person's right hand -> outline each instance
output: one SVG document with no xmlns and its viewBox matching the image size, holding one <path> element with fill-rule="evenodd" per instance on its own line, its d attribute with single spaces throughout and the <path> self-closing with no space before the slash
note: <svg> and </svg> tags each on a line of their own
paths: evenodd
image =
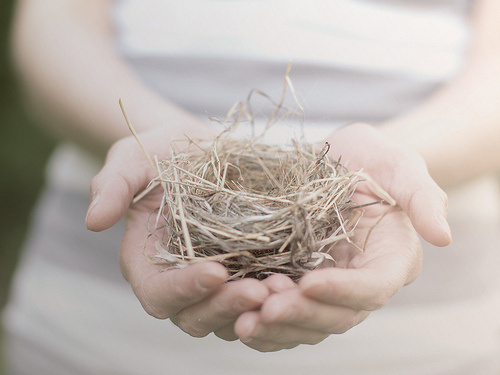
<svg viewBox="0 0 500 375">
<path fill-rule="evenodd" d="M 143 247 L 149 232 L 147 226 L 151 213 L 159 207 L 163 191 L 158 187 L 136 203 L 131 205 L 134 196 L 142 191 L 155 176 L 154 171 L 134 138 L 130 137 L 119 141 L 109 151 L 105 165 L 101 171 L 92 181 L 91 190 L 92 200 L 87 214 L 86 223 L 89 230 L 102 231 L 114 225 L 124 216 L 126 217 L 126 230 L 120 249 L 120 266 L 125 279 L 131 284 L 132 288 L 145 310 L 151 315 L 160 319 L 170 319 L 185 332 L 196 337 L 202 337 L 212 332 L 226 340 L 236 340 L 237 336 L 233 333 L 233 324 L 241 313 L 259 308 L 269 294 L 268 289 L 262 282 L 254 279 L 247 279 L 226 283 L 229 274 L 222 265 L 212 262 L 203 262 L 180 269 L 172 269 L 162 273 L 162 267 L 151 263 L 143 253 Z M 165 128 L 156 128 L 140 136 L 149 152 L 160 159 L 168 157 L 169 133 Z"/>
</svg>

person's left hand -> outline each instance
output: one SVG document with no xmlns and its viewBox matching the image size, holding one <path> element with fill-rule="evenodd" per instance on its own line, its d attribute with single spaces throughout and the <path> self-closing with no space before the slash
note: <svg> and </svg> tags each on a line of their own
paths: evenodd
<svg viewBox="0 0 500 375">
<path fill-rule="evenodd" d="M 417 232 L 426 240 L 438 246 L 445 246 L 452 240 L 446 220 L 446 196 L 430 177 L 423 161 L 417 154 L 400 148 L 390 143 L 369 125 L 355 124 L 344 128 L 334 134 L 331 141 L 335 154 L 341 154 L 351 169 L 358 169 L 364 166 L 366 172 L 396 200 L 397 204 L 378 224 L 370 235 L 364 253 L 345 242 L 335 246 L 330 253 L 337 262 L 336 267 L 320 269 L 309 272 L 296 284 L 290 279 L 282 275 L 275 275 L 264 281 L 271 293 L 259 311 L 247 311 L 237 319 L 234 331 L 246 345 L 260 351 L 273 351 L 294 347 L 301 344 L 316 344 L 332 334 L 343 333 L 366 319 L 371 312 L 384 306 L 395 293 L 418 276 L 422 262 L 422 251 Z M 387 205 L 371 205 L 365 207 L 364 215 L 359 222 L 352 240 L 362 247 L 369 230 L 380 216 L 387 209 Z M 379 199 L 366 184 L 362 183 L 358 187 L 352 200 L 359 204 L 373 202 Z"/>
</svg>

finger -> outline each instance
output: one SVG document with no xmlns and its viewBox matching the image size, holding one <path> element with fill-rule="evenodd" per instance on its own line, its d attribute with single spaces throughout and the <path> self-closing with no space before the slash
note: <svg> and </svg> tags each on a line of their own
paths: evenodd
<svg viewBox="0 0 500 375">
<path fill-rule="evenodd" d="M 305 329 L 318 331 L 323 333 L 334 334 L 339 334 L 345 332 L 361 322 L 368 316 L 369 312 L 355 310 L 346 306 L 329 304 L 308 297 L 297 290 L 296 290 L 273 295 L 265 302 L 260 311 L 261 319 L 264 323 L 278 323 L 291 325 Z"/>
<path fill-rule="evenodd" d="M 132 288 L 146 311 L 153 316 L 164 319 L 172 316 L 182 309 L 205 298 L 224 283 L 228 277 L 228 273 L 225 267 L 215 262 L 202 262 L 193 264 L 180 269 L 171 269 L 167 271 L 162 271 L 162 266 L 154 264 L 145 254 L 155 254 L 154 237 L 148 242 L 147 220 L 150 214 L 148 209 L 141 209 L 135 204 L 127 213 L 126 230 L 123 237 L 120 249 L 120 268 L 125 279 L 131 284 Z"/>
<path fill-rule="evenodd" d="M 299 287 L 305 295 L 330 304 L 343 305 L 358 310 L 365 310 L 372 311 L 383 307 L 395 293 L 399 291 L 403 286 L 413 281 L 419 274 L 422 264 L 422 250 L 420 241 L 411 227 L 405 214 L 397 209 L 392 211 L 378 225 L 377 231 L 374 231 L 368 241 L 366 251 L 362 253 L 357 253 L 347 264 L 348 268 L 342 268 L 336 267 L 316 270 L 306 273 L 299 281 Z M 366 229 L 361 223 L 359 228 L 363 233 Z"/>
<path fill-rule="evenodd" d="M 242 342 L 255 349 L 262 351 L 274 351 L 294 347 L 300 344 L 305 344 L 314 345 L 324 340 L 330 334 L 296 327 L 290 325 L 277 323 L 271 324 L 262 323 L 258 312 L 249 312 L 244 314 L 240 317 L 235 325 L 235 330 L 239 335 Z"/>
<path fill-rule="evenodd" d="M 187 122 L 181 127 L 156 127 L 140 135 L 144 151 L 135 138 L 131 137 L 125 138 L 115 143 L 110 150 L 104 167 L 101 171 L 93 180 L 91 186 L 91 203 L 87 212 L 86 222 L 88 229 L 96 231 L 105 230 L 118 222 L 124 215 L 134 196 L 143 190 L 156 175 L 156 169 L 146 155 L 146 151 L 151 159 L 156 155 L 160 160 L 170 154 L 169 146 L 171 139 L 182 138 L 184 134 L 194 134 L 198 137 L 209 137 L 214 131 L 195 118 L 183 113 Z M 177 145 L 190 145 L 190 137 L 185 139 Z"/>
<path fill-rule="evenodd" d="M 391 167 L 392 171 L 391 178 L 385 179 L 382 187 L 395 199 L 397 203 L 409 217 L 415 229 L 422 237 L 426 241 L 437 246 L 445 246 L 450 244 L 451 240 L 451 233 L 449 225 L 446 219 L 447 213 L 447 197 L 443 190 L 433 181 L 428 172 L 423 159 L 414 155 L 405 155 L 399 151 L 399 161 L 394 163 Z"/>
<path fill-rule="evenodd" d="M 285 275 L 281 274 L 275 274 L 270 276 L 263 280 L 264 285 L 269 289 L 270 293 L 278 293 L 286 290 L 293 289 L 298 287 L 296 283 L 289 277 Z"/>
<path fill-rule="evenodd" d="M 217 263 L 207 262 L 195 264 L 182 269 L 174 269 L 162 272 L 155 267 L 153 271 L 148 270 L 142 273 L 139 268 L 137 272 L 129 272 L 127 276 L 136 295 L 147 313 L 159 319 L 164 319 L 172 317 L 181 310 L 206 298 L 210 295 L 225 282 L 228 276 L 226 269 L 221 265 Z"/>
<path fill-rule="evenodd" d="M 235 334 L 234 329 L 234 322 L 232 323 L 227 325 L 215 331 L 214 332 L 215 335 L 220 338 L 226 341 L 234 341 L 239 339 L 239 337 Z"/>
<path fill-rule="evenodd" d="M 131 138 L 126 138 L 116 143 L 110 150 L 104 167 L 93 179 L 91 185 L 91 202 L 88 209 L 86 219 L 86 225 L 88 229 L 95 231 L 99 231 L 107 229 L 115 224 L 124 216 L 132 201 L 134 195 L 143 190 L 155 176 L 153 169 L 148 163 L 138 144 Z"/>
<path fill-rule="evenodd" d="M 449 226 L 446 220 L 447 212 L 447 199 L 446 195 L 433 180 L 428 173 L 424 160 L 415 152 L 404 149 L 390 142 L 372 126 L 361 123 L 356 123 L 345 127 L 334 133 L 331 142 L 336 153 L 342 156 L 342 160 L 349 169 L 363 169 L 386 191 L 391 195 L 410 218 L 413 225 L 419 234 L 427 241 L 438 246 L 447 246 L 451 241 L 451 234 Z"/>
<path fill-rule="evenodd" d="M 267 287 L 257 280 L 253 279 L 245 279 L 237 281 L 230 282 L 223 285 L 219 288 L 209 297 L 195 304 L 189 306 L 177 313 L 175 323 L 185 332 L 195 337 L 203 337 L 214 331 L 234 322 L 240 314 L 246 311 L 252 310 L 260 307 L 269 294 Z"/>
<path fill-rule="evenodd" d="M 212 263 L 189 266 L 183 269 L 166 271 L 152 277 L 145 279 L 136 289 L 138 298 L 146 311 L 157 318 L 168 318 L 176 314 L 181 310 L 206 298 L 225 282 L 227 278 L 227 271 L 218 264 Z"/>
<path fill-rule="evenodd" d="M 386 305 L 390 298 L 400 290 L 402 286 L 406 284 L 407 275 L 407 271 L 401 271 L 399 265 L 389 265 L 394 261 L 391 256 L 383 256 L 372 260 L 366 264 L 363 268 L 357 269 L 349 269 L 335 268 L 318 270 L 307 274 L 299 281 L 300 288 L 305 295 L 326 303 L 346 306 L 356 310 L 364 310 L 371 311 L 379 309 Z"/>
</svg>

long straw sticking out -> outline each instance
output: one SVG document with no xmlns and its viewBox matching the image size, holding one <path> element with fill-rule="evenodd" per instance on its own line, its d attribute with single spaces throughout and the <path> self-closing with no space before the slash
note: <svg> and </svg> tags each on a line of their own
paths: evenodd
<svg viewBox="0 0 500 375">
<path fill-rule="evenodd" d="M 154 171 L 158 174 L 158 170 L 157 166 L 153 161 L 149 154 L 149 153 L 135 130 L 126 112 L 121 97 L 119 100 L 119 104 L 128 127 L 134 137 L 143 151 L 145 155 L 152 167 Z"/>
</svg>

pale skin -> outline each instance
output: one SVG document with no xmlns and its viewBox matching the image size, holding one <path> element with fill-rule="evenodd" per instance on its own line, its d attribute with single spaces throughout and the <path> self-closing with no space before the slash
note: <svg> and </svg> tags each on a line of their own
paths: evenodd
<svg viewBox="0 0 500 375">
<path fill-rule="evenodd" d="M 353 167 L 363 164 L 370 175 L 379 178 L 382 185 L 399 203 L 379 224 L 370 239 L 364 254 L 346 244 L 337 248 L 334 253 L 339 267 L 310 272 L 296 284 L 290 278 L 280 275 L 273 276 L 262 282 L 250 279 L 226 283 L 227 273 L 221 265 L 214 263 L 204 263 L 160 273 L 161 267 L 150 264 L 140 250 L 148 233 L 145 225 L 151 212 L 159 205 L 161 190 L 158 189 L 138 202 L 128 207 L 134 195 L 141 191 L 155 175 L 137 142 L 131 137 L 119 141 L 110 152 L 105 166 L 92 182 L 92 194 L 95 198 L 87 215 L 87 227 L 93 230 L 103 230 L 113 225 L 126 213 L 127 229 L 121 247 L 120 260 L 123 273 L 147 312 L 158 319 L 169 318 L 182 329 L 193 336 L 202 337 L 212 332 L 226 340 L 240 339 L 252 348 L 263 351 L 271 351 L 294 347 L 302 343 L 311 344 L 317 343 L 332 333 L 341 333 L 364 320 L 370 312 L 382 307 L 402 286 L 414 280 L 420 271 L 422 256 L 421 246 L 412 224 L 427 241 L 443 246 L 448 244 L 451 238 L 446 221 L 446 196 L 428 174 L 423 161 L 415 152 L 405 150 L 391 143 L 372 127 L 365 124 L 353 124 L 337 132 L 331 141 L 341 154 L 348 157 Z M 160 149 L 168 140 L 168 133 L 162 126 L 142 134 L 141 138 L 146 148 L 164 158 L 168 155 Z M 369 206 L 358 226 L 356 241 L 363 241 L 372 224 L 387 207 Z M 356 202 L 363 203 L 379 199 L 365 186 L 359 188 L 355 195 Z M 355 146 L 347 140 L 360 139 Z M 371 155 L 385 155 L 379 159 Z"/>
<path fill-rule="evenodd" d="M 379 131 L 364 123 L 346 127 L 328 138 L 334 149 L 353 168 L 363 168 L 396 199 L 398 207 L 385 217 L 373 233 L 364 254 L 340 248 L 336 250 L 340 268 L 316 270 L 306 274 L 297 284 L 279 274 L 264 281 L 248 280 L 226 283 L 227 271 L 218 263 L 204 263 L 165 272 L 147 262 L 141 251 L 146 232 L 145 223 L 150 212 L 158 206 L 158 192 L 154 192 L 136 204 L 130 206 L 133 196 L 142 190 L 155 175 L 135 140 L 129 137 L 116 142 L 128 134 L 116 98 L 122 97 L 131 118 L 150 152 L 161 157 L 168 156 L 159 147 L 161 141 L 180 135 L 209 136 L 213 133 L 205 123 L 157 95 L 140 82 L 113 50 L 113 27 L 106 14 L 111 1 L 93 0 L 42 0 L 36 1 L 20 0 L 13 37 L 14 55 L 35 111 L 59 136 L 78 143 L 99 156 L 113 143 L 103 170 L 94 178 L 91 188 L 92 201 L 87 216 L 87 228 L 96 231 L 106 230 L 126 215 L 127 228 L 120 250 L 120 263 L 122 271 L 146 311 L 156 318 L 169 319 L 192 336 L 204 336 L 212 332 L 226 340 L 240 339 L 248 346 L 261 351 L 273 351 L 305 344 L 316 344 L 331 334 L 342 333 L 363 321 L 371 312 L 384 306 L 394 294 L 417 277 L 421 268 L 422 254 L 417 232 L 427 241 L 439 246 L 446 246 L 452 240 L 446 220 L 446 196 L 428 174 L 427 169 L 441 186 L 454 186 L 482 174 L 496 172 L 500 166 L 500 111 L 494 100 L 500 91 L 500 31 L 496 21 L 500 14 L 500 4 L 495 0 L 478 1 L 475 13 L 476 34 L 470 63 L 458 78 L 411 112 L 380 125 Z M 381 208 L 371 206 L 360 223 L 358 235 L 362 239 Z M 355 199 L 371 199 L 368 189 L 360 188 Z M 472 153 L 477 168 L 466 167 Z M 342 141 L 353 137 L 361 140 L 355 144 Z M 41 22 L 48 17 L 52 22 Z"/>
</svg>

